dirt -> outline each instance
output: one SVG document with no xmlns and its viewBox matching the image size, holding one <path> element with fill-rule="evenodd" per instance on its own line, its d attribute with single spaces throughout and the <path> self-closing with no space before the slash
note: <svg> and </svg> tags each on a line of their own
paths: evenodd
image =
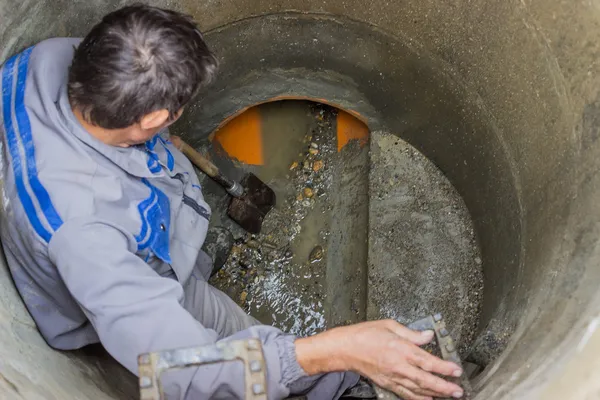
<svg viewBox="0 0 600 400">
<path fill-rule="evenodd" d="M 435 165 L 415 149 L 394 135 L 373 131 L 371 145 L 369 256 L 369 319 L 393 318 L 407 324 L 428 314 L 441 313 L 445 319 L 453 338 L 458 342 L 461 355 L 466 355 L 476 333 L 483 296 L 483 283 L 482 262 L 470 216 L 462 199 L 447 179 Z"/>
</svg>

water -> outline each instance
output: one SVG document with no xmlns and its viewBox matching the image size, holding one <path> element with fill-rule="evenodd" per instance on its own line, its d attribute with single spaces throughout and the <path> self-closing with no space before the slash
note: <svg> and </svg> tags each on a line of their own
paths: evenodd
<svg viewBox="0 0 600 400">
<path fill-rule="evenodd" d="M 262 322 L 300 336 L 311 335 L 327 328 L 325 316 L 326 280 L 326 257 L 332 206 L 330 192 L 332 167 L 337 161 L 335 155 L 336 134 L 335 129 L 335 110 L 305 102 L 286 101 L 261 105 L 261 113 L 265 166 L 246 167 L 272 187 L 276 193 L 278 201 L 276 208 L 270 212 L 265 220 L 261 234 L 257 236 L 248 235 L 238 242 L 233 255 L 213 283 L 231 296 L 252 315 Z M 311 259 L 311 253 L 319 246 L 325 251 L 320 260 Z"/>
</svg>

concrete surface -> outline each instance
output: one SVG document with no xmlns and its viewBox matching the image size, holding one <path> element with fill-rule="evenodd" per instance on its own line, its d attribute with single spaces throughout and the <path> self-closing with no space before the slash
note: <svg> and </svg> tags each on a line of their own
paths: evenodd
<svg viewBox="0 0 600 400">
<path fill-rule="evenodd" d="M 503 353 L 490 364 L 474 385 L 481 399 L 518 398 L 597 398 L 600 394 L 597 350 L 598 345 L 600 233 L 600 177 L 597 172 L 600 162 L 600 4 L 595 0 L 530 0 L 441 2 L 433 0 L 395 2 L 347 0 L 153 1 L 191 12 L 209 32 L 207 37 L 222 58 L 221 78 L 181 127 L 197 145 L 221 119 L 257 101 L 279 95 L 303 95 L 327 100 L 363 114 L 372 128 L 395 132 L 433 161 L 452 182 L 470 211 L 481 248 L 486 289 L 479 338 L 512 334 Z M 89 358 L 57 353 L 46 347 L 36 333 L 3 268 L 1 277 L 0 334 L 0 390 L 10 398 L 122 398 L 128 380 L 108 379 L 100 365 L 89 362 Z M 104 13 L 126 2 L 111 0 L 98 2 L 70 1 L 1 0 L 0 60 L 36 41 L 56 35 L 82 35 Z M 274 14 L 291 10 L 309 14 Z"/>
<path fill-rule="evenodd" d="M 391 133 L 376 131 L 371 133 L 371 165 L 369 179 L 369 263 L 368 319 L 393 318 L 407 325 L 427 315 L 441 313 L 463 359 L 471 352 L 471 346 L 477 332 L 484 290 L 481 259 L 470 215 L 460 196 L 440 171 L 420 153 Z M 471 354 L 470 358 L 482 359 Z"/>
</svg>

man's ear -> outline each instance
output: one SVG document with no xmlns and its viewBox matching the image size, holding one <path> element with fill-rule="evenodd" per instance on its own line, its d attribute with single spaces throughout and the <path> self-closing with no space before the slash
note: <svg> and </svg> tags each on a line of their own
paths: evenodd
<svg viewBox="0 0 600 400">
<path fill-rule="evenodd" d="M 169 111 L 166 109 L 160 109 L 144 115 L 140 121 L 140 127 L 144 130 L 150 130 L 158 128 L 164 125 L 168 121 L 169 117 Z"/>
</svg>

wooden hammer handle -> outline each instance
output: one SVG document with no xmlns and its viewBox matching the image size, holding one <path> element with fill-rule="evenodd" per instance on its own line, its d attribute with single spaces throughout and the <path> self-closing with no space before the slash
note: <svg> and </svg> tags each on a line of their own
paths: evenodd
<svg viewBox="0 0 600 400">
<path fill-rule="evenodd" d="M 178 136 L 171 136 L 170 139 L 173 144 L 197 167 L 205 173 L 212 178 L 220 178 L 220 172 L 217 166 L 203 156 L 197 151 L 185 142 Z"/>
<path fill-rule="evenodd" d="M 219 168 L 186 143 L 179 137 L 175 136 L 171 136 L 170 139 L 173 144 L 177 148 L 197 167 L 223 187 L 231 195 L 238 198 L 244 196 L 244 188 L 237 182 L 225 176 L 220 172 Z"/>
</svg>

